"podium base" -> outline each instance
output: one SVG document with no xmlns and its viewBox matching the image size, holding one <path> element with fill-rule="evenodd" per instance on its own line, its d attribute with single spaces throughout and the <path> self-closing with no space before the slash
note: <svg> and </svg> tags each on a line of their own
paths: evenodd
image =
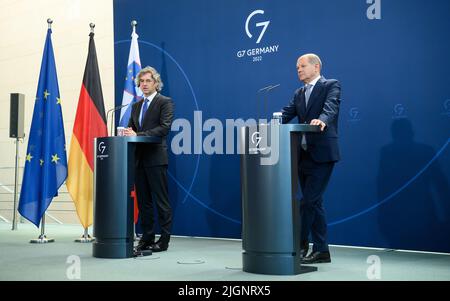
<svg viewBox="0 0 450 301">
<path fill-rule="evenodd" d="M 311 266 L 305 266 L 300 264 L 300 256 L 295 256 L 291 253 L 265 253 L 247 252 L 243 252 L 243 271 L 246 272 L 259 274 L 278 275 L 294 275 L 312 272 L 317 271 L 317 267 Z"/>
<path fill-rule="evenodd" d="M 300 266 L 300 270 L 299 274 L 309 273 L 310 272 L 314 272 L 318 270 L 318 268 L 314 266 L 310 266 L 302 265 Z"/>
<path fill-rule="evenodd" d="M 133 257 L 133 237 L 126 239 L 104 239 L 97 237 L 93 244 L 93 256 L 99 258 L 129 258 Z"/>
</svg>

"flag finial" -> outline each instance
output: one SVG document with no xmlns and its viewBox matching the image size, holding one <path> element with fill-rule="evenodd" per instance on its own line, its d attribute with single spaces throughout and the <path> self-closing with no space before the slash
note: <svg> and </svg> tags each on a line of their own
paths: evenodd
<svg viewBox="0 0 450 301">
<path fill-rule="evenodd" d="M 47 19 L 48 27 L 50 30 L 51 28 L 53 22 L 54 21 L 50 18 Z"/>
<path fill-rule="evenodd" d="M 95 24 L 94 23 L 90 23 L 89 25 L 91 29 L 91 33 L 94 33 Z"/>
</svg>

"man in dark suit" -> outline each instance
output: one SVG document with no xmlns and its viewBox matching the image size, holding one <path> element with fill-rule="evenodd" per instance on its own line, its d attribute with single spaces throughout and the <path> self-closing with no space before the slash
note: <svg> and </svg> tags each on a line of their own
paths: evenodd
<svg viewBox="0 0 450 301">
<path fill-rule="evenodd" d="M 300 204 L 301 228 L 301 249 L 302 263 L 310 263 L 331 262 L 331 259 L 327 242 L 327 227 L 322 197 L 329 181 L 334 165 L 340 158 L 338 143 L 338 119 L 341 87 L 338 81 L 333 79 L 328 80 L 320 75 L 322 64 L 320 58 L 314 54 L 304 54 L 297 60 L 297 68 L 299 79 L 304 83 L 304 87 L 298 89 L 289 105 L 283 108 L 283 124 L 298 116 L 299 123 L 305 123 L 320 126 L 320 132 L 312 133 L 307 133 L 301 136 L 299 151 L 298 170 L 299 180 L 303 196 Z M 312 252 L 308 255 L 310 234 L 313 242 Z"/>
<path fill-rule="evenodd" d="M 166 138 L 170 130 L 173 119 L 174 107 L 172 100 L 160 94 L 163 85 L 160 75 L 153 67 L 145 67 L 138 74 L 136 78 L 136 84 L 142 91 L 144 95 L 143 99 L 133 105 L 128 127 L 124 132 L 124 136 L 157 136 L 163 138 L 161 144 L 137 144 L 135 157 L 136 161 L 135 182 L 143 235 L 137 247 L 137 251 L 150 250 L 154 252 L 166 251 L 169 244 L 172 220 L 172 211 L 169 199 L 167 178 L 168 158 Z M 156 206 L 161 233 L 159 240 L 155 244 L 154 217 L 154 203 Z"/>
</svg>

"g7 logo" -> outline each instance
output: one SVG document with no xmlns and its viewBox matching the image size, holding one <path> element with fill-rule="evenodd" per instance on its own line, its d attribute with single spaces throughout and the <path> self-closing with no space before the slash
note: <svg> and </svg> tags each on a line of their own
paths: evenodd
<svg viewBox="0 0 450 301">
<path fill-rule="evenodd" d="M 396 104 L 394 107 L 394 116 L 399 117 L 403 117 L 405 114 L 405 108 L 403 104 Z"/>
<path fill-rule="evenodd" d="M 98 149 L 101 154 L 103 154 L 106 148 L 107 147 L 103 144 L 105 144 L 103 141 L 98 144 Z"/>
<path fill-rule="evenodd" d="M 352 120 L 354 120 L 358 119 L 359 115 L 359 111 L 357 107 L 352 107 L 349 112 L 349 114 Z"/>
<path fill-rule="evenodd" d="M 256 148 L 258 148 L 261 141 L 262 137 L 261 137 L 259 132 L 254 132 L 251 136 L 251 140 L 253 144 L 255 144 Z"/>
<path fill-rule="evenodd" d="M 445 112 L 446 112 L 450 113 L 450 99 L 447 99 L 444 103 L 444 108 Z"/>
<path fill-rule="evenodd" d="M 262 10 L 255 10 L 248 16 L 245 23 L 245 27 L 246 33 L 249 38 L 252 38 L 252 35 L 249 30 L 249 24 L 250 20 L 254 15 L 259 14 L 264 14 L 264 11 Z M 261 40 L 267 28 L 270 23 L 270 21 L 266 21 L 262 22 L 256 23 L 256 27 L 260 27 L 263 26 L 263 28 L 256 42 L 257 44 L 260 43 Z"/>
</svg>

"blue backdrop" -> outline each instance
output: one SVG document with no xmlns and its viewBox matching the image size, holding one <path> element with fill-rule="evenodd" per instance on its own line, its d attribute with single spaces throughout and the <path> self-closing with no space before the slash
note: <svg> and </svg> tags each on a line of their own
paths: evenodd
<svg viewBox="0 0 450 301">
<path fill-rule="evenodd" d="M 317 53 L 323 60 L 322 74 L 326 77 L 340 79 L 342 86 L 342 100 L 340 116 L 340 140 L 342 159 L 336 166 L 325 197 L 325 206 L 328 216 L 330 244 L 339 244 L 450 252 L 450 71 L 450 1 L 402 0 L 391 1 L 361 0 L 272 1 L 268 0 L 171 0 L 165 1 L 115 0 L 114 13 L 116 105 L 120 105 L 131 37 L 131 20 L 137 20 L 142 66 L 151 65 L 161 72 L 165 86 L 162 93 L 172 97 L 176 105 L 176 118 L 183 118 L 191 122 L 192 144 L 184 146 L 193 153 L 177 155 L 170 151 L 170 193 L 174 211 L 174 234 L 183 235 L 240 238 L 241 230 L 241 211 L 239 157 L 234 146 L 234 154 L 207 154 L 200 147 L 203 139 L 216 135 L 215 146 L 220 150 L 219 136 L 223 139 L 224 153 L 237 138 L 225 134 L 226 119 L 266 118 L 289 102 L 296 88 L 300 87 L 295 67 L 298 56 L 308 52 Z M 220 120 L 225 128 L 213 127 L 199 132 L 206 120 L 212 118 Z M 280 84 L 268 94 L 257 93 L 261 87 Z M 169 141 L 180 132 L 179 128 L 172 132 Z M 194 117 L 194 111 L 202 111 L 201 116 Z"/>
</svg>

